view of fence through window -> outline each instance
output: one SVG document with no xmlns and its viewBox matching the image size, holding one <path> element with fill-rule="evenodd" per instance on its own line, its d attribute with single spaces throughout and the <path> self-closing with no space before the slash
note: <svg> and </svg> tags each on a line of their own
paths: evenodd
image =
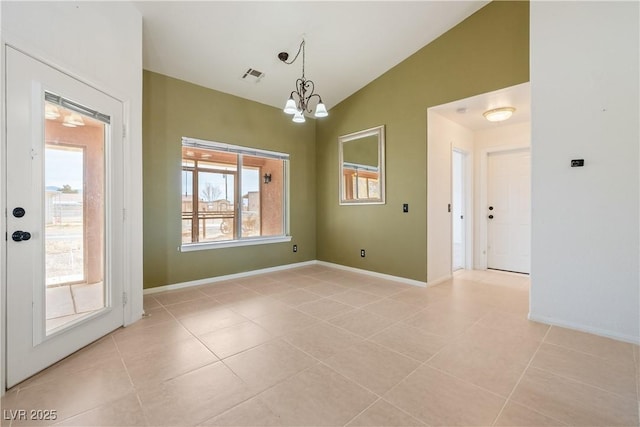
<svg viewBox="0 0 640 427">
<path fill-rule="evenodd" d="M 46 279 L 47 285 L 52 285 L 84 281 L 85 276 L 84 267 L 84 216 L 83 201 L 84 149 L 80 147 L 66 146 L 46 145 L 45 158 L 47 164 L 45 181 L 46 203 L 46 244 L 47 248 Z"/>
<path fill-rule="evenodd" d="M 280 159 L 191 146 L 182 146 L 182 244 L 227 241 L 269 236 L 282 236 L 285 232 L 284 224 L 285 212 L 285 160 Z"/>
</svg>

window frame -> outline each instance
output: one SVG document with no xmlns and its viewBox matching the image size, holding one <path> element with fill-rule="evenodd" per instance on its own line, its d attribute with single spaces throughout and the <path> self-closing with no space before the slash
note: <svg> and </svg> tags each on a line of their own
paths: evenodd
<svg viewBox="0 0 640 427">
<path fill-rule="evenodd" d="M 236 161 L 234 175 L 234 199 L 233 203 L 234 227 L 234 234 L 232 239 L 219 241 L 195 242 L 183 242 L 181 233 L 179 251 L 186 252 L 201 250 L 267 244 L 273 243 L 288 242 L 292 240 L 289 227 L 290 211 L 290 199 L 289 195 L 290 183 L 289 177 L 290 161 L 290 154 L 272 151 L 192 138 L 182 137 L 181 149 L 187 147 L 236 154 Z M 241 197 L 242 187 L 242 172 L 244 155 L 249 156 L 281 160 L 283 169 L 282 174 L 282 234 L 273 236 L 242 236 L 241 226 L 242 222 L 242 210 L 243 202 Z M 211 169 L 199 169 L 198 160 L 194 160 L 194 166 L 187 166 L 183 164 L 184 158 L 181 152 L 181 174 L 187 170 L 191 170 L 193 182 L 197 181 L 197 174 L 202 171 L 214 171 Z M 198 212 L 197 207 L 192 200 L 192 223 Z M 193 199 L 200 203 L 198 195 L 193 191 Z M 182 230 L 183 215 L 181 206 L 181 215 L 180 226 Z M 194 228 L 192 224 L 192 240 L 194 235 Z M 181 193 L 184 184 L 181 184 Z M 262 216 L 260 220 L 262 228 Z"/>
</svg>

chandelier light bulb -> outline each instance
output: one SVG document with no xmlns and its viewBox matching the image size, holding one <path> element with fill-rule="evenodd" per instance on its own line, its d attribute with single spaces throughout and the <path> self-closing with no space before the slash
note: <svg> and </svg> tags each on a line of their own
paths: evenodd
<svg viewBox="0 0 640 427">
<path fill-rule="evenodd" d="M 325 105 L 320 101 L 317 105 L 316 108 L 315 113 L 315 117 L 317 117 L 319 118 L 328 116 L 328 112 Z"/>
<path fill-rule="evenodd" d="M 295 114 L 298 110 L 295 102 L 292 96 L 291 96 L 286 103 L 283 111 L 287 114 Z"/>
<path fill-rule="evenodd" d="M 296 123 L 303 123 L 305 122 L 305 118 L 302 112 L 303 111 L 297 110 L 296 111 L 292 120 Z"/>
</svg>

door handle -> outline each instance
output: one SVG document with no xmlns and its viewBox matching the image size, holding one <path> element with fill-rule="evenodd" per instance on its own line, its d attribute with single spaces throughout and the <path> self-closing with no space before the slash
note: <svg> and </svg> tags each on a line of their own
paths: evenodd
<svg viewBox="0 0 640 427">
<path fill-rule="evenodd" d="M 30 240 L 29 239 L 31 238 L 31 234 L 28 232 L 18 230 L 12 233 L 12 240 L 17 242 Z"/>
<path fill-rule="evenodd" d="M 493 219 L 495 217 L 493 215 L 489 215 L 488 217 L 489 219 Z"/>
</svg>

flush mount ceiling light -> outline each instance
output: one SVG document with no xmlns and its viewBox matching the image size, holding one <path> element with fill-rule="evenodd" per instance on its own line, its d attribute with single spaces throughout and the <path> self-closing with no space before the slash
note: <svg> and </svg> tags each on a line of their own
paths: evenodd
<svg viewBox="0 0 640 427">
<path fill-rule="evenodd" d="M 289 65 L 294 63 L 302 51 L 302 77 L 296 80 L 296 89 L 292 91 L 289 98 L 284 107 L 284 112 L 293 115 L 293 121 L 297 123 L 301 123 L 305 122 L 304 112 L 311 113 L 310 101 L 317 96 L 317 101 L 314 116 L 319 118 L 329 116 L 326 107 L 323 103 L 320 94 L 314 93 L 315 87 L 314 82 L 305 78 L 305 40 L 303 39 L 300 45 L 298 52 L 292 61 L 288 62 L 289 54 L 286 52 L 280 52 L 277 57 L 284 63 Z"/>
<path fill-rule="evenodd" d="M 515 108 L 511 107 L 500 107 L 502 108 L 497 108 L 489 110 L 484 112 L 483 115 L 488 121 L 494 122 L 498 122 L 506 120 L 510 118 L 515 110 Z"/>
</svg>

